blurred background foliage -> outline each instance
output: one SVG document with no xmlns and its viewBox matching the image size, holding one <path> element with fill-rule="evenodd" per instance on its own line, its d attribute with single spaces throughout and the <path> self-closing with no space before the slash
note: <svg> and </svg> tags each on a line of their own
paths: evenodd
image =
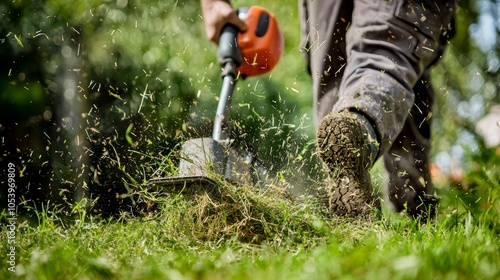
<svg viewBox="0 0 500 280">
<path fill-rule="evenodd" d="M 52 203 L 71 206 L 83 197 L 88 198 L 94 211 L 108 215 L 136 208 L 140 191 L 151 176 L 165 176 L 172 173 L 165 162 L 177 160 L 179 144 L 187 138 L 211 135 L 211 128 L 221 84 L 221 70 L 216 60 L 216 46 L 206 39 L 198 0 L 159 1 L 155 0 L 89 0 L 72 2 L 57 0 L 31 1 L 14 0 L 0 2 L 0 81 L 1 185 L 6 186 L 5 174 L 8 161 L 15 163 L 19 171 L 17 182 L 19 199 L 30 204 Z M 436 180 L 443 195 L 456 191 L 448 186 L 459 185 L 455 190 L 468 192 L 489 186 L 470 174 L 498 168 L 499 148 L 485 146 L 474 130 L 474 123 L 487 113 L 491 106 L 499 103 L 500 71 L 498 35 L 500 31 L 500 2 L 493 0 L 460 0 L 457 21 L 457 34 L 441 63 L 432 71 L 437 98 L 434 119 L 434 154 L 437 170 Z M 234 137 L 258 148 L 260 158 L 269 164 L 270 169 L 298 185 L 308 185 L 321 174 L 315 153 L 311 85 L 300 50 L 300 32 L 296 0 L 247 2 L 233 1 L 235 8 L 258 3 L 276 14 L 285 38 L 285 53 L 277 67 L 270 75 L 238 81 L 231 118 L 237 133 Z M 475 166 L 478 155 L 491 166 Z M 498 182 L 498 171 L 489 177 Z M 6 188 L 1 189 L 4 198 Z"/>
</svg>

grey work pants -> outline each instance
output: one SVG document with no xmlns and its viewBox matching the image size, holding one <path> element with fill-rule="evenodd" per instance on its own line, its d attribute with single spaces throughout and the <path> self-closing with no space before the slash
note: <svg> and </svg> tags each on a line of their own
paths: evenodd
<svg viewBox="0 0 500 280">
<path fill-rule="evenodd" d="M 383 156 L 385 167 L 389 175 L 388 188 L 385 193 L 395 210 L 400 211 L 406 208 L 411 215 L 420 215 L 426 211 L 425 207 L 436 202 L 433 195 L 434 189 L 429 175 L 430 129 L 432 116 L 433 92 L 429 80 L 429 68 L 441 57 L 446 44 L 452 33 L 455 5 L 454 0 L 420 1 L 404 0 L 299 0 L 302 28 L 303 48 L 313 83 L 315 119 L 316 125 L 327 114 L 332 111 L 339 112 L 346 109 L 364 114 L 375 127 L 380 145 L 379 157 Z"/>
</svg>

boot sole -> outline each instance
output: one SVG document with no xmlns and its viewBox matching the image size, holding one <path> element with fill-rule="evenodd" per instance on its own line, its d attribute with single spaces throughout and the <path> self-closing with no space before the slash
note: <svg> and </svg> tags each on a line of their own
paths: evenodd
<svg viewBox="0 0 500 280">
<path fill-rule="evenodd" d="M 365 145 L 363 131 L 359 121 L 353 116 L 343 113 L 331 113 L 323 118 L 318 128 L 317 135 L 317 143 L 320 158 L 325 164 L 329 173 L 329 183 L 326 192 L 328 199 L 328 207 L 330 213 L 342 216 L 350 216 L 369 215 L 374 207 L 379 208 L 379 203 L 374 196 L 369 173 L 369 166 L 365 166 L 362 147 Z"/>
</svg>

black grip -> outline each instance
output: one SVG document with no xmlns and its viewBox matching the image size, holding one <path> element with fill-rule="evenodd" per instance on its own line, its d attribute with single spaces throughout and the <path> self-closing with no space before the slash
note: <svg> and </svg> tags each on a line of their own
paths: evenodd
<svg viewBox="0 0 500 280">
<path fill-rule="evenodd" d="M 241 66 L 243 60 L 241 52 L 238 46 L 237 38 L 238 34 L 238 28 L 232 24 L 228 24 L 223 27 L 220 37 L 219 36 L 218 52 L 217 54 L 219 63 L 224 66 L 228 62 L 233 62 L 237 66 Z"/>
</svg>

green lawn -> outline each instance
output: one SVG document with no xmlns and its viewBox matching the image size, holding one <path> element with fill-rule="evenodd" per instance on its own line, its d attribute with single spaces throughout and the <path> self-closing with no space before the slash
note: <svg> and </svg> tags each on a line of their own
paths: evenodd
<svg viewBox="0 0 500 280">
<path fill-rule="evenodd" d="M 17 222 L 15 274 L 4 267 L 0 273 L 0 278 L 50 279 L 341 279 L 497 279 L 500 275 L 500 228 L 498 222 L 499 197 L 489 197 L 489 208 L 476 213 L 453 207 L 453 200 L 446 200 L 435 223 L 422 224 L 385 210 L 381 219 L 359 220 L 326 217 L 312 197 L 295 201 L 277 195 L 276 189 L 254 190 L 245 187 L 241 188 L 222 183 L 220 198 L 200 193 L 196 195 L 172 194 L 155 194 L 154 205 L 149 214 L 138 217 L 125 213 L 119 218 L 107 219 L 89 216 L 83 208 L 75 207 L 71 218 L 49 205 L 46 209 L 30 212 L 39 221 L 30 223 L 20 218 Z M 6 257 L 9 248 L 2 245 L 1 254 Z M 6 234 L 1 234 L 1 245 L 7 244 Z M 495 184 L 496 191 L 489 193 L 498 195 L 499 184 Z M 7 232 L 6 223 L 2 223 L 2 232 Z"/>
</svg>

